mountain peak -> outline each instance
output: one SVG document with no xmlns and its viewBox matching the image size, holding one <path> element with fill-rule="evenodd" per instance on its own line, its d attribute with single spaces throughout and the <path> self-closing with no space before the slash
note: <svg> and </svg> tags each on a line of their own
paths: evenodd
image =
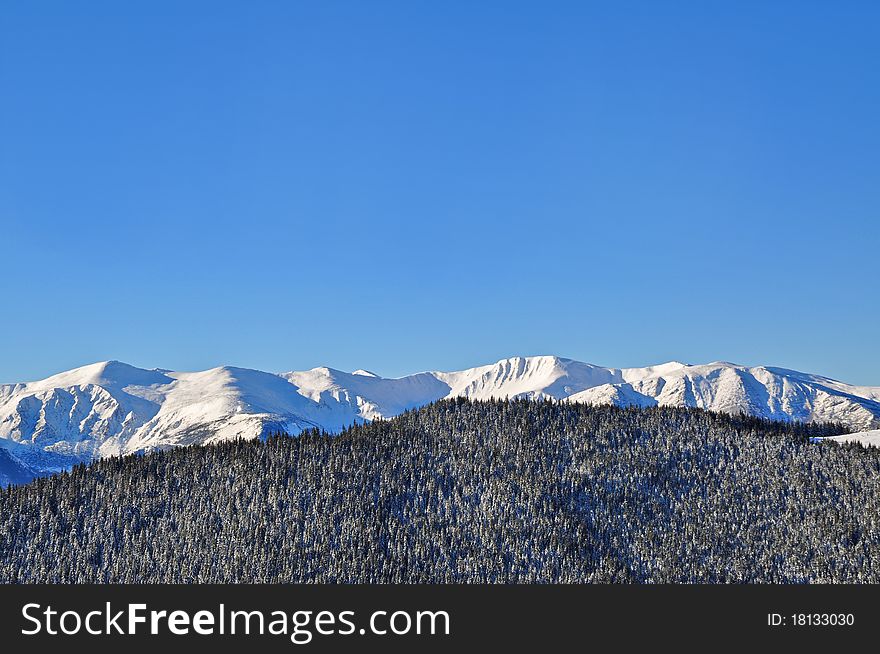
<svg viewBox="0 0 880 654">
<path fill-rule="evenodd" d="M 375 378 L 379 378 L 379 375 L 370 371 L 363 369 L 357 369 L 350 374 L 361 376 Z"/>
<path fill-rule="evenodd" d="M 46 379 L 31 383 L 36 386 L 51 388 L 64 388 L 88 386 L 115 386 L 122 387 L 130 385 L 149 386 L 169 383 L 173 380 L 162 372 L 138 368 L 116 360 L 108 360 L 87 365 L 54 375 Z"/>
</svg>

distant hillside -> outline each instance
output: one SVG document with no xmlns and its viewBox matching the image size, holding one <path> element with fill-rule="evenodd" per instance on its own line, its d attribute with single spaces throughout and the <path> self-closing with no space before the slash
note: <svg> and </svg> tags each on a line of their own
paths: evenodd
<svg viewBox="0 0 880 654">
<path fill-rule="evenodd" d="M 23 484 L 32 480 L 38 473 L 12 455 L 6 450 L 0 449 L 0 488 L 13 484 Z"/>
<path fill-rule="evenodd" d="M 560 402 L 456 400 L 438 402 L 392 419 L 354 427 L 333 438 L 317 433 L 176 449 L 143 456 L 104 459 L 63 474 L 0 492 L 0 582 L 639 582 L 880 582 L 880 450 L 809 441 L 837 430 L 829 426 L 774 422 L 691 409 L 591 407 Z"/>
</svg>

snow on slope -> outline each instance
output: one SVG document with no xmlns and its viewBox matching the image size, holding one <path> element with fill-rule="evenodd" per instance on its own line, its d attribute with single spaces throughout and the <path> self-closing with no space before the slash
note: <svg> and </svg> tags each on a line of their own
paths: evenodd
<svg viewBox="0 0 880 654">
<path fill-rule="evenodd" d="M 690 406 L 784 420 L 839 421 L 855 431 L 880 426 L 880 387 L 856 387 L 823 377 L 777 368 L 740 366 L 724 362 L 695 366 L 674 362 L 646 368 L 606 368 L 553 356 L 508 358 L 493 364 L 455 372 L 425 372 L 391 380 L 361 369 L 350 373 L 323 367 L 306 371 L 275 374 L 227 366 L 200 372 L 144 370 L 113 361 L 82 367 L 36 382 L 0 386 L 0 447 L 6 448 L 21 464 L 40 472 L 53 471 L 97 457 L 237 438 L 255 438 L 280 429 L 295 434 L 314 425 L 334 433 L 353 423 L 392 416 L 441 398 L 460 396 L 476 399 L 513 397 L 548 398 L 597 404 Z"/>
<path fill-rule="evenodd" d="M 158 413 L 165 398 L 163 389 L 175 381 L 161 372 L 144 370 L 115 361 L 95 364 L 58 374 L 38 382 L 0 386 L 0 439 L 6 439 L 1 443 L 27 464 L 46 471 L 63 469 L 78 461 L 86 461 L 100 455 L 119 453 L 140 427 Z"/>
<path fill-rule="evenodd" d="M 432 373 L 420 373 L 397 379 L 387 379 L 360 371 L 348 373 L 325 367 L 319 367 L 308 371 L 283 373 L 279 376 L 286 380 L 301 395 L 311 401 L 312 405 L 305 414 L 309 419 L 329 431 L 335 432 L 356 422 L 394 416 L 408 409 L 415 408 L 449 395 L 450 387 Z"/>
<path fill-rule="evenodd" d="M 526 397 L 534 399 L 547 398 L 563 399 L 576 392 L 602 384 L 623 381 L 621 370 L 605 368 L 553 356 L 514 357 L 489 365 L 458 372 L 442 373 L 431 373 L 450 387 L 450 395 L 477 399 Z"/>
<path fill-rule="evenodd" d="M 858 443 L 864 446 L 880 447 L 880 430 L 872 430 L 852 433 L 839 436 L 829 437 L 821 440 L 828 440 L 841 443 Z"/>
</svg>

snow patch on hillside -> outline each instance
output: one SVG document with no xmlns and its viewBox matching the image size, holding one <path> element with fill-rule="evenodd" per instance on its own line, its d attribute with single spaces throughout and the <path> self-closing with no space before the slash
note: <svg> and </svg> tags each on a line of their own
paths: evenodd
<svg viewBox="0 0 880 654">
<path fill-rule="evenodd" d="M 880 447 L 880 430 L 870 430 L 825 438 L 824 440 L 841 443 L 857 443 L 864 446 Z"/>
</svg>

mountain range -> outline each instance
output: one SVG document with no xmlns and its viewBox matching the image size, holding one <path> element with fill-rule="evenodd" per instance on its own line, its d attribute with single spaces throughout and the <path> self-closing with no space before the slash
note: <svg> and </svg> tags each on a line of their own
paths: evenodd
<svg viewBox="0 0 880 654">
<path fill-rule="evenodd" d="M 256 438 L 277 430 L 295 434 L 314 426 L 333 433 L 355 423 L 391 417 L 442 398 L 548 398 L 592 404 L 631 406 L 688 406 L 781 420 L 834 421 L 852 432 L 880 427 L 880 387 L 854 386 L 822 376 L 773 367 L 747 367 L 725 362 L 696 365 L 673 362 L 642 368 L 608 368 L 554 356 L 512 357 L 492 364 L 453 372 L 424 372 L 399 378 L 385 378 L 362 369 L 350 373 L 324 367 L 298 372 L 274 373 L 235 367 L 220 367 L 200 372 L 174 372 L 162 369 L 145 370 L 117 361 L 100 362 L 33 382 L 0 385 L 0 486 L 102 457 L 148 451 L 189 444 L 204 444 L 235 438 Z"/>
</svg>

